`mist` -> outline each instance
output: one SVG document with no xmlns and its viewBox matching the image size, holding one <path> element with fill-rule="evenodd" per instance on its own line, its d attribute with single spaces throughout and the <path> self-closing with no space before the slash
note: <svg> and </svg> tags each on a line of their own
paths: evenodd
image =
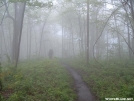
<svg viewBox="0 0 134 101">
<path fill-rule="evenodd" d="M 5 75 L 8 69 L 12 71 L 11 74 L 12 74 L 11 79 L 13 79 L 13 75 L 17 75 L 18 69 L 22 69 L 22 75 L 27 75 L 27 71 L 32 71 L 31 73 L 43 74 L 51 78 L 52 74 L 58 75 L 60 70 L 67 76 L 68 80 L 71 80 L 69 85 L 73 83 L 77 90 L 76 92 L 71 86 L 67 86 L 73 91 L 70 91 L 74 96 L 67 95 L 67 99 L 57 96 L 50 100 L 47 94 L 46 99 L 42 97 L 34 101 L 64 101 L 77 101 L 94 101 L 111 100 L 108 98 L 114 98 L 118 97 L 126 99 L 129 98 L 133 101 L 134 93 L 130 90 L 134 89 L 133 85 L 134 81 L 133 76 L 134 78 L 134 62 L 133 64 L 134 56 L 134 0 L 0 0 L 0 61 L 1 73 L 5 73 Z M 124 80 L 117 83 L 118 86 L 123 86 L 122 90 L 125 93 L 121 93 L 115 86 L 111 85 L 110 91 L 112 92 L 114 87 L 118 92 L 117 94 L 108 92 L 106 93 L 102 91 L 104 85 L 108 89 L 107 85 L 110 85 L 105 81 L 108 79 L 108 81 L 113 80 L 118 81 L 117 78 Z M 14 88 L 8 88 L 6 84 L 5 76 L 2 76 L 0 86 L 1 84 L 1 96 L 3 96 L 3 101 L 6 101 L 6 95 L 5 97 L 6 90 L 11 90 L 11 95 L 10 93 L 8 97 L 10 101 L 23 101 L 25 100 L 10 100 L 12 95 L 15 91 Z M 79 85 L 85 89 L 91 88 L 85 93 L 82 89 L 77 88 L 77 82 L 83 82 Z M 47 71 L 40 73 L 38 71 L 43 69 L 51 68 L 49 72 L 53 72 L 47 75 Z M 102 79 L 104 75 L 104 80 L 101 86 L 97 86 Z M 29 100 L 31 95 L 37 95 L 35 94 L 27 93 Z M 97 73 L 101 78 L 98 79 L 101 80 L 97 82 Z M 70 73 L 71 77 L 67 75 L 66 72 Z M 39 94 L 45 94 L 41 90 Z M 105 76 L 109 74 L 109 79 Z M 32 76 L 34 81 L 36 76 Z M 79 81 L 75 80 L 78 76 Z M 63 77 L 62 72 L 60 77 L 58 78 Z M 96 87 L 102 87 L 102 90 Z M 126 94 L 124 90 L 130 93 Z M 34 68 L 30 70 L 30 66 Z M 16 74 L 12 72 L 16 70 Z M 107 94 L 114 94 L 111 96 Z M 60 67 L 56 69 L 54 67 Z M 7 81 L 11 81 L 8 78 Z M 82 96 L 83 93 L 86 96 Z M 39 69 L 38 67 L 43 67 Z M 65 72 L 63 68 L 66 70 Z M 113 72 L 115 76 L 112 74 Z"/>
<path fill-rule="evenodd" d="M 19 59 L 38 58 L 42 57 L 44 58 L 48 58 L 48 50 L 53 49 L 56 57 L 74 57 L 78 55 L 87 55 L 86 51 L 88 51 L 90 59 L 95 58 L 101 58 L 105 59 L 109 57 L 119 57 L 119 58 L 123 57 L 130 58 L 133 53 L 133 23 L 130 21 L 134 19 L 128 15 L 128 12 L 131 12 L 132 10 L 124 6 L 123 2 L 113 1 L 108 0 L 104 1 L 90 1 L 89 14 L 89 18 L 87 18 L 87 12 L 86 1 L 52 1 L 48 2 L 38 1 L 29 1 L 25 6 L 25 10 L 23 23 L 21 35 L 20 49 L 19 54 Z M 15 34 L 14 33 L 14 27 L 12 19 L 16 16 L 21 20 L 20 14 L 16 15 L 17 11 L 15 12 L 14 4 L 16 3 L 12 2 L 7 5 L 1 7 L 1 52 L 0 50 L 1 56 L 1 61 L 6 60 L 6 55 L 12 59 L 13 59 L 13 51 L 17 50 L 13 46 L 13 42 Z M 87 33 L 87 19 L 89 19 L 89 23 L 88 27 L 89 33 Z M 18 8 L 24 3 L 18 3 Z M 18 13 L 20 13 L 19 8 Z M 87 44 L 87 40 L 89 41 Z M 11 49 L 14 48 L 15 50 Z"/>
</svg>

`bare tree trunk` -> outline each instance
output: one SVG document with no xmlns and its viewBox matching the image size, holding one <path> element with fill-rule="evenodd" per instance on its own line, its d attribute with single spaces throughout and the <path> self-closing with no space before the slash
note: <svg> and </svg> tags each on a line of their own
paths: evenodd
<svg viewBox="0 0 134 101">
<path fill-rule="evenodd" d="M 131 3 L 129 4 L 131 5 L 127 8 L 125 5 L 123 6 L 126 13 L 129 21 L 132 29 L 132 35 L 133 33 L 132 37 L 133 35 L 132 39 L 132 43 L 131 41 L 132 44 L 131 47 L 132 45 L 132 49 L 134 52 L 134 10 L 133 9 L 134 1 L 131 0 L 127 2 Z M 131 19 L 131 17 L 130 19 L 129 14 L 127 10 L 128 10 L 129 7 L 131 14 L 132 18 L 132 22 Z M 131 57 L 134 56 L 133 52 L 131 51 Z M 129 48 L 130 50 L 130 47 Z"/>
<path fill-rule="evenodd" d="M 27 60 L 29 57 L 29 34 L 28 36 L 29 27 L 28 26 L 30 25 L 27 25 Z M 28 19 L 29 19 L 29 18 L 28 17 Z M 29 23 L 29 20 L 28 21 Z"/>
<path fill-rule="evenodd" d="M 87 0 L 87 47 L 86 48 L 87 52 L 87 56 L 86 61 L 87 59 L 87 65 L 89 62 L 89 0 Z"/>
<path fill-rule="evenodd" d="M 19 32 L 18 34 L 19 29 L 18 26 L 19 28 L 17 21 L 18 23 L 17 15 L 19 14 L 16 14 L 20 12 L 17 11 L 18 6 L 17 8 L 17 3 L 14 4 L 15 14 L 14 27 L 13 39 L 12 48 L 12 61 L 14 64 L 17 59 L 17 54 L 15 54 L 19 52 L 17 52 L 18 38 L 19 34 L 18 36 Z"/>
<path fill-rule="evenodd" d="M 72 29 L 72 44 L 73 52 L 73 56 L 75 56 L 74 44 L 74 39 L 73 41 L 74 37 L 73 38 L 74 34 Z"/>
<path fill-rule="evenodd" d="M 36 58 L 38 54 L 38 46 L 36 34 L 35 32 L 35 39 L 36 51 Z M 45 48 L 45 43 L 44 45 L 44 50 Z M 46 50 L 45 52 L 45 57 L 46 55 Z"/>
<path fill-rule="evenodd" d="M 64 49 L 63 51 L 64 47 L 63 49 L 64 45 L 64 36 L 63 23 L 63 17 L 62 20 L 62 59 L 64 56 Z"/>
<path fill-rule="evenodd" d="M 82 44 L 84 43 L 82 43 L 83 39 L 82 41 L 83 37 L 82 39 L 82 28 L 81 24 L 82 26 L 81 21 L 81 16 L 82 15 L 78 14 L 78 18 L 79 26 L 79 35 L 80 39 L 78 40 L 79 42 L 79 50 L 81 55 L 82 53 L 83 48 L 82 50 L 83 46 Z"/>
<path fill-rule="evenodd" d="M 107 61 L 108 59 L 108 43 L 109 45 L 108 38 L 108 31 L 107 34 Z"/>
<path fill-rule="evenodd" d="M 32 37 L 32 26 L 30 26 L 30 30 L 29 35 L 30 33 L 29 40 L 29 60 L 31 57 L 31 49 Z"/>
<path fill-rule="evenodd" d="M 121 48 L 120 37 L 118 33 L 117 32 L 118 41 L 119 51 L 118 49 L 119 59 L 121 59 Z"/>
<path fill-rule="evenodd" d="M 131 9 L 130 7 L 131 10 L 132 18 L 133 23 L 132 21 L 132 29 L 133 33 L 132 44 L 132 48 L 134 52 L 134 7 L 133 9 L 134 5 L 134 1 L 130 0 Z M 133 56 L 134 58 L 134 53 Z"/>
<path fill-rule="evenodd" d="M 3 40 L 2 33 L 0 33 L 0 37 L 1 45 L 0 43 L 1 47 L 1 51 L 0 58 L 2 61 L 3 53 L 3 42 L 2 38 Z"/>
<path fill-rule="evenodd" d="M 88 34 L 84 34 L 84 41 L 85 39 L 84 44 L 84 46 L 85 58 L 87 54 L 87 35 Z M 84 26 L 84 32 L 86 33 L 86 18 L 85 20 L 84 23 L 85 21 Z"/>
<path fill-rule="evenodd" d="M 129 26 L 129 22 L 127 22 L 128 35 L 128 42 L 129 46 L 131 46 L 130 37 L 130 33 Z M 129 47 L 128 46 L 129 54 L 129 59 L 131 59 L 131 51 Z"/>
<path fill-rule="evenodd" d="M 4 41 L 5 46 L 5 50 L 6 50 L 5 54 L 9 56 L 8 51 L 7 43 L 6 42 L 5 35 L 3 27 L 3 25 L 1 25 L 2 32 Z"/>
<path fill-rule="evenodd" d="M 74 46 L 74 42 L 73 38 L 74 40 L 73 34 L 74 36 L 73 27 L 71 22 L 70 20 L 71 26 L 70 30 L 71 34 L 70 33 L 71 37 L 71 41 L 72 47 L 73 58 L 75 55 Z"/>
<path fill-rule="evenodd" d="M 85 47 L 86 43 L 86 39 L 85 41 L 86 37 L 85 39 L 86 35 L 85 32 L 86 34 L 86 22 L 84 18 L 83 19 L 83 24 L 82 37 L 82 48 L 83 56 L 85 56 L 85 52 L 86 50 L 85 49 L 86 45 Z"/>
<path fill-rule="evenodd" d="M 99 58 L 100 54 L 100 41 L 98 39 L 98 43 L 96 45 L 96 57 Z M 96 38 L 98 38 L 99 37 L 98 32 L 98 28 L 96 28 Z"/>
<path fill-rule="evenodd" d="M 9 34 L 10 38 L 9 42 L 9 46 L 12 46 L 12 37 L 11 33 L 10 22 L 9 23 Z M 12 53 L 12 52 L 10 47 L 9 51 L 10 49 L 10 58 Z"/>
<path fill-rule="evenodd" d="M 120 40 L 120 36 L 117 32 L 118 43 L 118 47 L 119 47 L 118 51 L 119 59 L 121 59 L 121 53 Z M 118 29 L 117 26 L 118 28 L 116 18 L 114 14 L 115 26 L 118 33 Z"/>
<path fill-rule="evenodd" d="M 17 68 L 18 61 L 19 57 L 20 49 L 21 38 L 22 32 L 23 23 L 24 15 L 25 10 L 26 2 L 22 3 L 20 3 L 19 6 L 20 8 L 18 12 L 21 13 L 19 15 L 21 16 L 18 16 L 20 21 L 20 24 L 18 21 L 18 25 L 20 26 L 19 30 L 20 29 L 18 32 L 20 33 L 18 33 L 19 35 L 18 40 L 17 51 L 16 55 L 17 54 L 15 65 L 15 68 Z M 16 18 L 16 20 L 17 20 L 17 19 Z"/>
<path fill-rule="evenodd" d="M 6 1 L 7 0 L 3 0 L 5 6 L 7 10 L 7 17 L 10 18 L 13 22 L 13 33 L 15 33 L 15 18 L 14 18 L 9 14 L 8 7 Z M 12 45 L 11 51 L 12 49 L 11 55 L 11 59 L 13 63 L 13 61 L 15 51 L 13 50 L 13 46 Z M 14 38 L 16 36 L 13 36 L 13 40 Z M 13 43 L 14 47 L 15 45 Z M 12 42 L 14 43 L 16 42 Z"/>
<path fill-rule="evenodd" d="M 70 29 L 71 35 L 70 33 L 71 39 L 72 50 L 73 58 L 75 56 L 74 43 L 74 37 L 73 26 L 71 21 L 68 16 L 68 20 L 70 21 L 70 25 L 71 25 Z"/>
</svg>

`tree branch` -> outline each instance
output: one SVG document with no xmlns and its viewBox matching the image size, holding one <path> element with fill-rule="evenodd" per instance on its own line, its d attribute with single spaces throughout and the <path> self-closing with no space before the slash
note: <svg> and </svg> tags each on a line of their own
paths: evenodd
<svg viewBox="0 0 134 101">
<path fill-rule="evenodd" d="M 13 20 L 13 23 L 15 19 L 9 14 L 8 8 L 7 4 L 5 0 L 3 0 L 5 6 L 7 10 L 7 17 Z"/>
<path fill-rule="evenodd" d="M 6 5 L 4 4 L 6 4 L 10 1 L 7 2 L 0 6 L 0 8 L 4 6 Z M 4 0 L 4 2 L 5 2 L 5 1 Z"/>
<path fill-rule="evenodd" d="M 95 46 L 102 35 L 105 28 L 107 24 L 110 19 L 116 12 L 117 11 L 123 6 L 127 4 L 128 0 L 125 2 L 123 2 L 125 3 L 121 5 L 114 10 L 111 14 L 106 21 L 102 30 L 99 36 L 95 42 L 93 46 L 93 56 L 96 62 L 100 64 L 95 57 Z M 102 64 L 101 65 L 102 67 Z"/>
<path fill-rule="evenodd" d="M 5 17 L 5 15 L 7 11 L 8 7 L 7 7 L 2 18 L 0 25 L 2 25 L 3 21 Z"/>
</svg>

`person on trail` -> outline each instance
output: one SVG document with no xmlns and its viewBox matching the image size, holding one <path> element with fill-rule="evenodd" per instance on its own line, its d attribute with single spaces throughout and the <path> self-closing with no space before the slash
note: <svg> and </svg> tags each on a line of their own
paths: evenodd
<svg viewBox="0 0 134 101">
<path fill-rule="evenodd" d="M 50 49 L 48 55 L 50 60 L 51 58 L 52 60 L 53 56 L 54 53 L 52 49 Z"/>
</svg>

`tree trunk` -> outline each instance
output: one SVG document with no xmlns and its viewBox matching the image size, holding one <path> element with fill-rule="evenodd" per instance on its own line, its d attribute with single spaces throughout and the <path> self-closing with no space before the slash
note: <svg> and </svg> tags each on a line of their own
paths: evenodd
<svg viewBox="0 0 134 101">
<path fill-rule="evenodd" d="M 128 46 L 129 44 L 128 48 L 129 52 L 129 59 L 131 59 L 131 51 L 129 47 L 129 45 L 130 47 L 131 45 L 130 36 L 129 23 L 128 21 L 127 23 L 128 35 Z"/>
<path fill-rule="evenodd" d="M 107 34 L 107 61 L 108 59 L 108 44 L 109 46 L 108 37 L 108 31 Z"/>
<path fill-rule="evenodd" d="M 17 43 L 14 43 L 16 47 L 15 47 L 15 49 L 17 49 L 17 50 L 15 50 L 13 49 L 14 51 L 13 52 L 15 56 L 14 58 L 15 59 L 15 68 L 17 68 L 18 60 L 19 59 L 19 53 L 20 53 L 20 43 L 21 43 L 22 27 L 23 27 L 24 11 L 25 11 L 26 2 L 24 2 L 23 3 L 21 2 L 21 3 L 19 2 L 18 4 L 17 3 L 15 3 L 15 26 L 14 27 L 15 27 L 15 33 L 14 33 L 14 36 L 16 35 L 18 37 L 12 41 L 17 42 Z M 16 51 L 17 53 L 14 53 L 14 51 Z M 18 28 L 18 29 L 17 28 Z M 14 45 L 13 46 L 14 46 Z M 14 48 L 14 47 L 13 48 Z"/>
<path fill-rule="evenodd" d="M 5 51 L 6 49 L 5 54 L 9 56 L 8 52 L 8 48 L 6 42 L 5 35 L 3 27 L 3 25 L 1 25 L 2 32 L 4 41 L 5 47 Z"/>
<path fill-rule="evenodd" d="M 120 41 L 120 36 L 117 32 L 118 43 L 118 47 L 119 47 L 118 51 L 119 59 L 121 59 L 121 49 L 120 44 L 121 46 Z M 116 18 L 114 14 L 115 26 L 118 33 L 118 29 L 117 26 L 118 28 Z"/>
<path fill-rule="evenodd" d="M 71 31 L 70 29 L 71 33 L 71 38 L 72 48 L 73 58 L 75 56 L 74 45 L 74 39 L 73 41 L 74 37 L 72 36 L 74 36 L 72 23 L 70 21 L 71 25 Z"/>
<path fill-rule="evenodd" d="M 27 60 L 29 57 L 29 34 L 28 36 L 29 32 L 29 25 L 27 25 Z M 28 22 L 29 22 L 29 16 L 28 18 Z M 28 23 L 28 24 L 29 24 L 30 23 Z"/>
<path fill-rule="evenodd" d="M 64 50 L 63 46 L 64 48 L 64 42 L 63 44 L 64 39 L 63 38 L 64 38 L 63 27 L 63 17 L 62 19 L 62 59 L 64 57 L 63 53 L 64 55 L 63 51 L 64 52 L 63 48 Z"/>
<path fill-rule="evenodd" d="M 32 43 L 31 45 L 32 41 L 32 25 L 31 23 L 29 34 L 30 35 L 29 38 L 29 60 L 31 57 L 31 53 Z"/>
<path fill-rule="evenodd" d="M 132 29 L 133 33 L 132 44 L 132 48 L 134 52 L 134 1 L 132 0 L 130 0 L 130 7 L 132 18 Z M 133 56 L 134 58 L 134 53 Z"/>
<path fill-rule="evenodd" d="M 87 56 L 86 61 L 87 59 L 87 65 L 89 62 L 89 0 L 87 0 L 87 47 L 86 48 L 87 52 Z"/>
<path fill-rule="evenodd" d="M 0 58 L 2 62 L 3 52 L 3 42 L 2 38 L 3 40 L 2 33 L 0 33 L 0 41 L 1 45 L 0 43 L 1 47 L 1 51 Z"/>
</svg>

